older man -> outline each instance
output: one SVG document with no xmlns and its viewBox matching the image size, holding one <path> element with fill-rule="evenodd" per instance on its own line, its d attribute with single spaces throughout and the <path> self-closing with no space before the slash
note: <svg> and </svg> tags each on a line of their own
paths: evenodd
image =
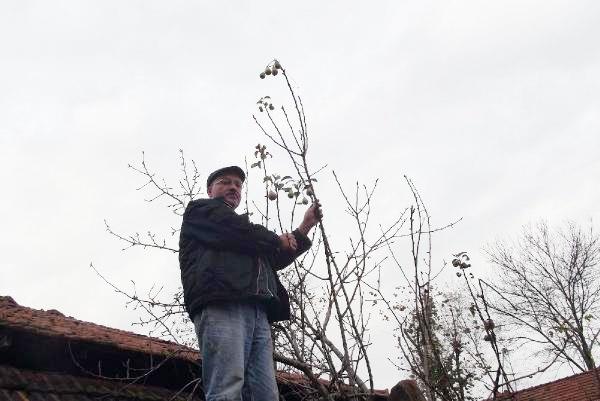
<svg viewBox="0 0 600 401">
<path fill-rule="evenodd" d="M 273 361 L 273 349 L 269 322 L 289 319 L 290 310 L 288 294 L 278 279 L 276 271 L 290 264 L 312 244 L 306 235 L 317 223 L 321 213 L 318 202 L 309 207 L 300 226 L 292 233 L 276 234 L 259 225 L 250 223 L 247 215 L 239 215 L 234 211 L 241 202 L 241 191 L 245 178 L 243 170 L 235 165 L 219 169 L 209 175 L 207 182 L 208 198 L 191 201 L 184 214 L 181 232 L 179 257 L 186 309 L 194 323 L 202 357 L 202 380 L 207 401 L 278 401 L 278 396 Z"/>
</svg>

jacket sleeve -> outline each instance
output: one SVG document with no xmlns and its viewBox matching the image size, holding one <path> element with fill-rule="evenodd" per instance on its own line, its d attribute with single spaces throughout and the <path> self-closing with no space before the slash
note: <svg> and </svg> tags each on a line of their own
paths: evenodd
<svg viewBox="0 0 600 401">
<path fill-rule="evenodd" d="M 236 252 L 252 255 L 271 255 L 279 252 L 280 241 L 278 236 L 261 225 L 250 223 L 246 216 L 236 214 L 234 211 L 218 200 L 213 200 L 200 205 L 191 203 L 184 212 L 181 235 L 198 241 L 211 248 Z"/>
<path fill-rule="evenodd" d="M 298 246 L 296 252 L 292 253 L 284 252 L 279 252 L 271 257 L 270 263 L 274 270 L 280 270 L 288 266 L 298 257 L 307 250 L 309 249 L 312 244 L 308 237 L 297 230 L 294 230 L 293 232 Z"/>
</svg>

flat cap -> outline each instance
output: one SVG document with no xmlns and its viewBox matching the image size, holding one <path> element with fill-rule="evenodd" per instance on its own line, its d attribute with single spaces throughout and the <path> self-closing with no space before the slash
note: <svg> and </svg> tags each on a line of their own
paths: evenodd
<svg viewBox="0 0 600 401">
<path fill-rule="evenodd" d="M 215 179 L 223 175 L 232 174 L 236 175 L 241 178 L 242 182 L 244 182 L 246 177 L 244 171 L 240 167 L 236 166 L 227 166 L 229 167 L 224 167 L 214 171 L 208 176 L 207 181 L 207 189 Z"/>
</svg>

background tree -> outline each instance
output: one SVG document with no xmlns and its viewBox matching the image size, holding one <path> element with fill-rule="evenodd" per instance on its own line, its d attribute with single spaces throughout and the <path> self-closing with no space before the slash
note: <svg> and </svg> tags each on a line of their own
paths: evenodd
<svg viewBox="0 0 600 401">
<path fill-rule="evenodd" d="M 545 222 L 525 228 L 516 242 L 499 241 L 487 250 L 490 260 L 496 267 L 500 276 L 500 284 L 489 286 L 495 298 L 490 308 L 505 319 L 513 331 L 520 333 L 518 339 L 521 346 L 535 346 L 548 363 L 565 363 L 577 371 L 595 370 L 600 328 L 598 321 L 600 309 L 600 244 L 598 236 L 591 227 L 584 229 L 572 223 L 561 229 L 550 230 Z"/>
</svg>

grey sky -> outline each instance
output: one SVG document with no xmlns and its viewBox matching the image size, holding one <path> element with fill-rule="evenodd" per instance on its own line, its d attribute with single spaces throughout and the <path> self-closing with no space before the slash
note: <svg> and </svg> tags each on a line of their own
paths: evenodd
<svg viewBox="0 0 600 401">
<path fill-rule="evenodd" d="M 0 294 L 13 296 L 22 305 L 47 309 L 54 308 L 81 319 L 130 330 L 137 313 L 123 310 L 123 300 L 107 288 L 88 267 L 91 261 L 121 286 L 134 279 L 142 287 L 156 281 L 174 289 L 180 280 L 176 256 L 136 251 L 120 253 L 120 245 L 104 231 L 103 218 L 122 232 L 168 229 L 179 222 L 159 205 L 144 205 L 143 195 L 134 190 L 143 182 L 126 168 L 128 163 L 139 161 L 142 149 L 155 169 L 168 177 L 177 176 L 178 148 L 197 161 L 203 174 L 223 164 L 242 163 L 258 142 L 268 143 L 251 120 L 259 96 L 283 94 L 280 81 L 258 79 L 259 71 L 275 56 L 287 67 L 305 103 L 311 137 L 313 165 L 329 164 L 348 183 L 381 179 L 378 202 L 382 222 L 410 201 L 401 177 L 405 173 L 415 181 L 438 225 L 462 216 L 459 226 L 440 237 L 434 248 L 438 262 L 456 250 L 469 250 L 482 274 L 490 274 L 480 248 L 496 238 L 516 234 L 522 225 L 543 217 L 556 225 L 568 219 L 583 223 L 600 220 L 600 73 L 600 2 L 592 1 L 303 2 L 294 4 L 283 2 L 5 1 L 0 4 L 0 218 Z M 318 187 L 332 222 L 342 212 L 334 210 L 339 198 L 326 171 Z M 389 387 L 400 378 L 384 359 L 392 345 L 380 352 L 377 387 Z"/>
</svg>

